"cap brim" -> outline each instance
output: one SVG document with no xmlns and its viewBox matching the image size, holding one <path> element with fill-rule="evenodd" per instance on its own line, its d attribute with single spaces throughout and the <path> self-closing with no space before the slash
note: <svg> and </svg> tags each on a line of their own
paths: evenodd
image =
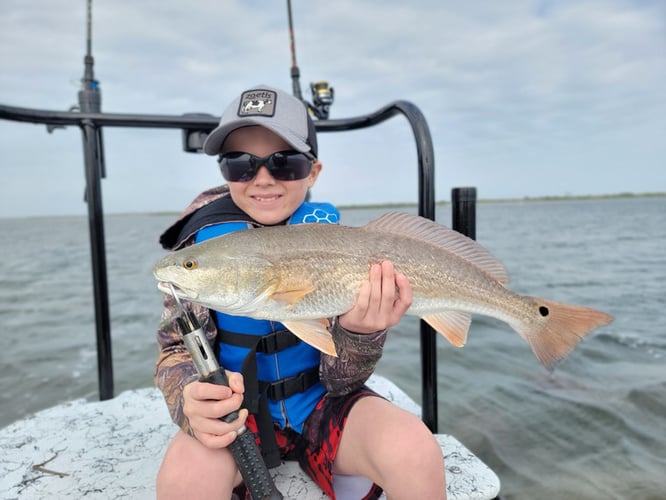
<svg viewBox="0 0 666 500">
<path fill-rule="evenodd" d="M 211 132 L 204 141 L 203 149 L 206 154 L 213 156 L 219 154 L 224 142 L 230 133 L 239 128 L 258 125 L 270 130 L 278 135 L 297 151 L 302 152 L 311 152 L 311 147 L 296 135 L 292 133 L 289 129 L 281 127 L 272 122 L 264 120 L 260 117 L 255 118 L 249 117 L 247 118 L 242 118 L 218 127 Z"/>
</svg>

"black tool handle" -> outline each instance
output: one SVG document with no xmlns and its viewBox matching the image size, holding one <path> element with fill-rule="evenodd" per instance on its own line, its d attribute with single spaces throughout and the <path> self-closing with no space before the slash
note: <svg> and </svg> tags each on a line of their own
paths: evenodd
<svg viewBox="0 0 666 500">
<path fill-rule="evenodd" d="M 276 487 L 270 474 L 257 447 L 253 433 L 249 432 L 244 432 L 235 439 L 229 446 L 246 485 L 253 500 L 263 499 L 282 500 L 283 496 Z"/>
<path fill-rule="evenodd" d="M 234 458 L 247 488 L 253 500 L 278 500 L 283 498 L 282 494 L 278 491 L 267 468 L 256 443 L 254 434 L 243 427 L 237 437 L 228 447 Z M 210 373 L 205 377 L 200 378 L 200 381 L 220 385 L 228 386 L 228 378 L 221 368 Z M 228 423 L 238 418 L 238 412 L 235 411 L 219 419 Z"/>
<path fill-rule="evenodd" d="M 218 369 L 199 377 L 201 382 L 211 383 L 216 385 L 229 386 L 228 378 L 225 373 L 223 369 L 219 368 Z M 237 419 L 238 417 L 238 413 L 239 412 L 235 411 L 231 413 L 219 418 L 223 421 L 229 423 Z"/>
</svg>

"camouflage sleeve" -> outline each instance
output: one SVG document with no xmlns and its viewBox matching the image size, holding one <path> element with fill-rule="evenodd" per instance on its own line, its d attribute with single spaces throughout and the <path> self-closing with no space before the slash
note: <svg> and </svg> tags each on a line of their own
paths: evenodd
<svg viewBox="0 0 666 500">
<path fill-rule="evenodd" d="M 334 319 L 331 330 L 338 355 L 338 357 L 322 354 L 320 365 L 320 380 L 331 396 L 340 396 L 350 393 L 363 385 L 373 372 L 382 354 L 384 343 L 386 339 L 387 330 L 367 335 L 351 333 L 340 326 Z"/>
<path fill-rule="evenodd" d="M 156 364 L 154 379 L 155 384 L 163 393 L 172 420 L 186 432 L 192 434 L 189 424 L 183 412 L 183 390 L 185 386 L 198 378 L 192 359 L 183 342 L 182 337 L 176 325 L 175 319 L 177 315 L 175 300 L 170 294 L 164 294 L 164 308 L 160 324 L 157 333 L 157 338 L 160 350 Z M 200 306 L 185 302 L 183 306 L 195 314 L 206 334 L 207 338 L 212 345 L 215 339 L 217 331 L 208 309 Z"/>
</svg>

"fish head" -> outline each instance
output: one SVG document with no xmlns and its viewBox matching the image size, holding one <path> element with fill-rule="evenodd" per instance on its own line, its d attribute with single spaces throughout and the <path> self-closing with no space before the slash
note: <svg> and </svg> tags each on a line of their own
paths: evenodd
<svg viewBox="0 0 666 500">
<path fill-rule="evenodd" d="M 228 286 L 222 285 L 224 289 L 220 291 L 220 285 L 213 286 L 213 281 L 224 284 L 236 282 L 234 269 L 215 267 L 206 264 L 206 259 L 195 253 L 190 253 L 175 252 L 164 257 L 157 262 L 153 268 L 153 275 L 158 281 L 158 289 L 171 294 L 170 284 L 180 299 L 204 305 L 212 306 L 213 302 L 232 300 L 224 297 L 232 297 L 228 293 Z"/>
<path fill-rule="evenodd" d="M 240 255 L 226 250 L 223 246 L 208 244 L 214 241 L 210 240 L 170 253 L 159 260 L 153 267 L 153 275 L 158 281 L 158 288 L 166 293 L 172 293 L 170 284 L 179 298 L 188 301 L 223 312 L 236 313 L 248 304 L 255 301 L 260 291 L 256 288 L 261 285 L 260 279 L 248 279 L 248 273 L 256 275 L 261 272 L 261 263 L 247 255 Z"/>
</svg>

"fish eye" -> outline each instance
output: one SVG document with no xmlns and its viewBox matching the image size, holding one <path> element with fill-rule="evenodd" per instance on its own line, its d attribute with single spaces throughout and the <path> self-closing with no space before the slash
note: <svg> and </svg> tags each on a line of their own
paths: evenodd
<svg viewBox="0 0 666 500">
<path fill-rule="evenodd" d="M 187 270 L 193 270 L 197 268 L 198 266 L 196 259 L 192 258 L 188 258 L 183 261 L 183 267 Z"/>
</svg>

